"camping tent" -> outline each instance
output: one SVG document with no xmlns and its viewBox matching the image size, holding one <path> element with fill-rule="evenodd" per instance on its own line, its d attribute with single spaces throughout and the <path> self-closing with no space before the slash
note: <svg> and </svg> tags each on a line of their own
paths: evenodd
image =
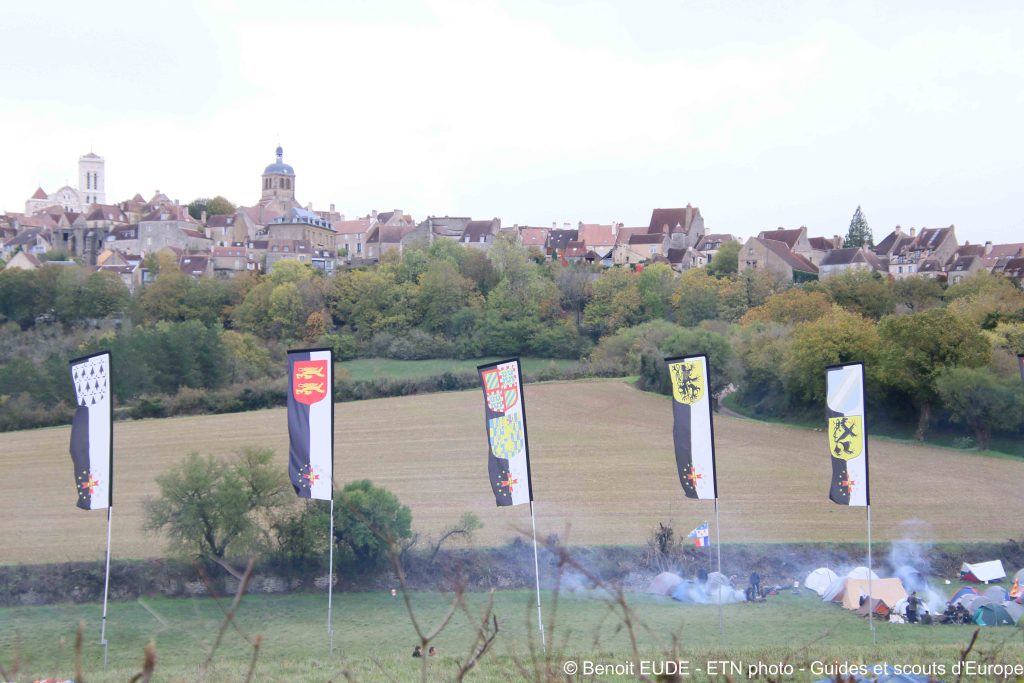
<svg viewBox="0 0 1024 683">
<path fill-rule="evenodd" d="M 1022 617 L 1024 617 L 1024 606 L 1015 602 L 1007 602 L 1002 605 L 1013 620 L 1015 624 L 1021 624 Z"/>
<path fill-rule="evenodd" d="M 952 605 L 962 601 L 963 598 L 967 596 L 976 596 L 979 594 L 977 590 L 971 587 L 963 587 L 954 594 L 948 603 Z"/>
<path fill-rule="evenodd" d="M 855 579 L 862 579 L 866 580 L 870 574 L 871 578 L 878 581 L 879 577 L 875 572 L 871 571 L 866 567 L 861 566 L 853 569 L 846 576 L 846 578 Z"/>
<path fill-rule="evenodd" d="M 865 601 L 864 604 L 857 608 L 856 613 L 860 616 L 868 616 L 869 604 L 876 616 L 887 617 L 891 610 L 889 605 L 883 600 L 873 598 L 869 601 Z"/>
<path fill-rule="evenodd" d="M 822 596 L 831 584 L 838 579 L 836 573 L 825 567 L 816 569 L 808 574 L 804 582 L 804 586 Z"/>
<path fill-rule="evenodd" d="M 971 581 L 979 583 L 987 583 L 1000 580 L 1006 577 L 1006 575 L 1000 560 L 995 560 L 986 562 L 970 564 L 971 563 L 963 563 L 960 572 L 960 579 L 967 581 Z"/>
<path fill-rule="evenodd" d="M 662 572 L 655 577 L 649 585 L 646 591 L 649 594 L 670 596 L 673 591 L 683 580 L 680 576 L 671 572 Z"/>
<path fill-rule="evenodd" d="M 985 590 L 982 594 L 997 603 L 1001 603 L 1010 599 L 1009 595 L 1005 588 L 998 586 L 991 586 Z"/>
<path fill-rule="evenodd" d="M 842 595 L 836 596 L 833 601 L 842 602 L 844 608 L 854 610 L 860 607 L 860 599 L 862 595 L 883 600 L 888 605 L 894 605 L 908 596 L 899 579 L 893 578 L 886 579 L 875 579 L 871 581 L 871 588 L 869 594 L 869 582 L 865 579 L 847 579 Z"/>
<path fill-rule="evenodd" d="M 1000 604 L 987 604 L 976 608 L 974 612 L 974 623 L 983 626 L 1014 625 L 1013 619 L 1004 607 Z"/>
</svg>

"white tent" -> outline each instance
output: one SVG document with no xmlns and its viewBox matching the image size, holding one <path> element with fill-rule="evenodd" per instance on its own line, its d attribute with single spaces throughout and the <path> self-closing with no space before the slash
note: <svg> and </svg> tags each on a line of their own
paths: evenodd
<svg viewBox="0 0 1024 683">
<path fill-rule="evenodd" d="M 853 569 L 846 576 L 846 578 L 853 579 L 860 579 L 867 580 L 870 574 L 871 580 L 878 580 L 880 577 L 875 572 L 870 570 L 867 567 L 861 566 Z"/>
<path fill-rule="evenodd" d="M 814 570 L 805 578 L 804 585 L 807 588 L 815 592 L 820 596 L 823 596 L 825 592 L 838 578 L 837 574 L 830 569 L 822 567 Z"/>
<path fill-rule="evenodd" d="M 684 580 L 679 576 L 671 572 L 662 572 L 653 579 L 649 585 L 646 592 L 650 594 L 670 596 L 674 589 Z"/>
<path fill-rule="evenodd" d="M 977 563 L 963 563 L 960 572 L 962 579 L 975 581 L 981 583 L 986 583 L 1003 579 L 1007 576 L 1000 560 L 994 560 L 992 561 Z"/>
</svg>

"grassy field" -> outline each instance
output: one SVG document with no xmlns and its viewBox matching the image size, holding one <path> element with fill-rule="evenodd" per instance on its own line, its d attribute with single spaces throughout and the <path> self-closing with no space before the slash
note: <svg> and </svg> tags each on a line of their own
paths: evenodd
<svg viewBox="0 0 1024 683">
<path fill-rule="evenodd" d="M 639 595 L 628 596 L 638 618 L 636 630 L 642 658 L 661 659 L 672 650 L 673 635 L 682 643 L 676 656 L 704 669 L 708 660 L 729 660 L 742 665 L 745 674 L 751 664 L 791 662 L 796 672 L 785 680 L 812 680 L 813 661 L 906 664 L 953 666 L 973 627 L 877 624 L 877 642 L 874 646 L 864 619 L 806 592 L 800 596 L 780 595 L 765 603 L 724 606 L 724 635 L 720 635 L 717 606 L 682 605 L 667 598 Z M 35 676 L 72 677 L 75 627 L 80 621 L 87 625 L 83 667 L 90 681 L 126 681 L 140 668 L 143 647 L 153 639 L 158 659 L 156 681 L 195 680 L 198 667 L 209 651 L 223 615 L 211 599 L 151 599 L 111 604 L 109 624 L 110 668 L 103 674 L 97 605 L 64 605 L 0 610 L 0 663 L 9 664 L 17 647 L 23 674 L 17 680 L 34 680 Z M 323 595 L 247 596 L 237 616 L 238 628 L 250 638 L 263 635 L 255 681 L 343 681 L 347 671 L 356 681 L 416 680 L 421 662 L 409 656 L 417 640 L 400 600 L 385 593 L 340 594 L 335 597 L 335 652 L 328 654 Z M 565 660 L 619 664 L 633 659 L 628 634 L 603 600 L 574 594 L 561 594 L 556 610 L 545 593 L 545 611 L 553 672 L 560 673 Z M 521 678 L 514 660 L 529 663 L 528 633 L 536 638 L 530 591 L 507 591 L 494 595 L 500 630 L 493 649 L 469 680 L 495 682 Z M 460 660 L 471 648 L 476 625 L 461 611 L 435 642 L 441 655 L 428 661 L 430 680 L 451 680 Z M 243 679 L 253 652 L 236 631 L 228 629 L 207 681 L 238 681 Z M 1024 634 L 1019 628 L 985 628 L 975 653 L 996 653 L 996 662 L 1024 662 Z M 417 615 L 427 627 L 439 621 L 449 600 L 442 594 L 428 593 L 413 595 Z M 469 615 L 482 613 L 487 596 L 468 595 Z M 694 670 L 693 681 L 708 678 Z"/>
<path fill-rule="evenodd" d="M 637 391 L 620 380 L 535 384 L 525 388 L 539 535 L 555 533 L 575 544 L 643 544 L 660 521 L 683 533 L 714 515 L 711 502 L 685 500 L 678 485 L 672 448 L 670 400 Z M 477 544 L 503 544 L 531 525 L 527 507 L 496 509 L 488 484 L 482 399 L 479 390 L 343 403 L 336 407 L 336 483 L 368 478 L 394 491 L 412 510 L 415 529 L 433 534 L 467 511 L 475 511 L 486 525 L 477 538 Z M 863 541 L 865 529 L 864 509 L 838 507 L 827 500 L 829 469 L 824 432 L 722 417 L 715 422 L 723 542 Z M 1021 537 L 1023 462 L 885 440 L 871 442 L 873 520 L 875 540 L 901 540 L 911 524 L 920 537 L 933 541 L 1002 540 Z M 0 479 L 6 486 L 0 501 L 0 538 L 4 538 L 2 563 L 102 560 L 105 544 L 105 514 L 76 509 L 68 447 L 69 427 L 0 434 Z M 113 526 L 114 558 L 159 557 L 165 550 L 162 540 L 143 531 L 143 499 L 156 493 L 155 477 L 193 450 L 205 454 L 225 454 L 248 444 L 274 448 L 283 470 L 287 456 L 287 432 L 284 408 L 228 415 L 188 417 L 118 423 L 115 430 L 117 472 Z"/>
<path fill-rule="evenodd" d="M 399 379 L 437 376 L 447 372 L 473 371 L 478 366 L 492 360 L 501 360 L 501 358 L 469 360 L 441 359 L 419 360 L 398 360 L 378 358 L 352 360 L 338 363 L 338 367 L 346 371 L 350 380 L 356 381 L 383 378 Z M 565 369 L 577 366 L 578 361 L 562 359 L 522 358 L 524 372 L 531 373 L 550 367 Z"/>
</svg>

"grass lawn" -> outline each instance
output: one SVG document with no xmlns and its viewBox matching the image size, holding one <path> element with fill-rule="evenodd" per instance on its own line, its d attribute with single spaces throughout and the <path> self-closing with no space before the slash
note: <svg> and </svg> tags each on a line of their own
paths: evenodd
<svg viewBox="0 0 1024 683">
<path fill-rule="evenodd" d="M 635 390 L 622 380 L 527 385 L 526 393 L 538 535 L 557 534 L 572 545 L 643 545 L 661 521 L 685 532 L 715 515 L 712 501 L 691 501 L 681 495 L 673 453 L 671 404 L 667 398 Z M 366 478 L 393 491 L 412 510 L 414 530 L 435 535 L 466 511 L 474 511 L 485 524 L 474 541 L 480 545 L 502 545 L 530 528 L 529 510 L 497 508 L 487 480 L 486 446 L 481 392 L 475 390 L 343 403 L 336 406 L 336 484 Z M 864 542 L 865 510 L 833 505 L 827 497 L 830 469 L 824 432 L 718 416 L 715 423 L 723 543 Z M 873 531 L 877 541 L 906 539 L 909 527 L 917 539 L 934 542 L 993 541 L 1020 538 L 1024 499 L 1020 494 L 1024 462 L 881 439 L 871 441 Z M 0 503 L 0 537 L 5 541 L 0 562 L 17 564 L 103 559 L 106 535 L 105 514 L 76 509 L 68 449 L 69 427 L 0 433 L 0 480 L 8 484 Z M 159 557 L 167 552 L 162 539 L 144 531 L 143 500 L 157 493 L 155 477 L 194 450 L 218 456 L 251 444 L 274 449 L 283 473 L 289 448 L 284 408 L 234 414 L 132 421 L 115 424 L 116 479 L 112 553 L 117 559 Z"/>
<path fill-rule="evenodd" d="M 503 358 L 459 360 L 452 359 L 404 360 L 373 358 L 371 359 L 358 359 L 337 363 L 337 366 L 347 372 L 349 379 L 356 381 L 384 378 L 399 379 L 437 376 L 447 372 L 472 371 L 478 366 L 494 360 L 503 360 Z M 565 369 L 577 366 L 578 361 L 566 359 L 521 358 L 524 372 L 531 373 L 550 367 Z"/>
<path fill-rule="evenodd" d="M 812 662 L 887 663 L 953 666 L 974 627 L 878 624 L 874 645 L 865 620 L 806 591 L 798 596 L 783 594 L 763 603 L 724 606 L 724 635 L 720 634 L 717 606 L 682 605 L 669 599 L 636 594 L 627 597 L 637 616 L 636 632 L 641 658 L 662 659 L 672 651 L 673 636 L 678 638 L 677 658 L 691 661 L 693 680 L 706 680 L 706 660 L 729 660 L 743 667 L 742 681 L 752 664 L 790 662 L 795 674 L 785 680 L 814 680 Z M 70 678 L 75 673 L 73 646 L 77 623 L 87 625 L 83 665 L 89 681 L 126 681 L 140 668 L 143 648 L 151 639 L 155 643 L 158 663 L 156 681 L 195 680 L 198 668 L 209 652 L 223 615 L 211 599 L 151 599 L 111 603 L 108 627 L 110 666 L 103 674 L 98 604 L 0 609 L 0 664 L 9 665 L 17 649 L 21 671 L 17 680 L 33 680 L 37 677 Z M 341 681 L 347 673 L 362 681 L 417 679 L 421 662 L 409 656 L 417 640 L 400 599 L 384 592 L 335 595 L 335 651 L 328 654 L 324 595 L 254 595 L 245 597 L 237 617 L 239 629 L 250 637 L 263 636 L 254 679 L 260 681 Z M 553 680 L 560 680 L 564 661 L 622 664 L 633 660 L 628 633 L 604 600 L 584 595 L 561 594 L 556 610 L 548 593 L 543 596 Z M 492 650 L 468 680 L 496 682 L 522 678 L 514 661 L 530 666 L 528 634 L 535 636 L 536 614 L 530 591 L 508 591 L 494 594 L 500 632 Z M 460 658 L 470 651 L 476 627 L 461 611 L 435 642 L 441 656 L 427 660 L 429 680 L 452 680 Z M 228 629 L 207 681 L 243 681 L 253 650 L 234 629 Z M 974 653 L 994 653 L 998 663 L 1024 662 L 1024 633 L 1016 627 L 984 628 Z M 449 598 L 434 592 L 412 595 L 419 620 L 428 628 L 439 622 Z M 469 614 L 479 615 L 487 601 L 486 594 L 468 595 Z"/>
</svg>

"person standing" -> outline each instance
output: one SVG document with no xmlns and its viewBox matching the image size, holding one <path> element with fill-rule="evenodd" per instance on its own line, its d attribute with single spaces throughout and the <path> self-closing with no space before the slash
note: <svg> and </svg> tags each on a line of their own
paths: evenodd
<svg viewBox="0 0 1024 683">
<path fill-rule="evenodd" d="M 918 610 L 920 602 L 916 595 L 916 590 L 908 597 L 906 613 L 908 623 L 917 623 L 918 619 Z"/>
</svg>

